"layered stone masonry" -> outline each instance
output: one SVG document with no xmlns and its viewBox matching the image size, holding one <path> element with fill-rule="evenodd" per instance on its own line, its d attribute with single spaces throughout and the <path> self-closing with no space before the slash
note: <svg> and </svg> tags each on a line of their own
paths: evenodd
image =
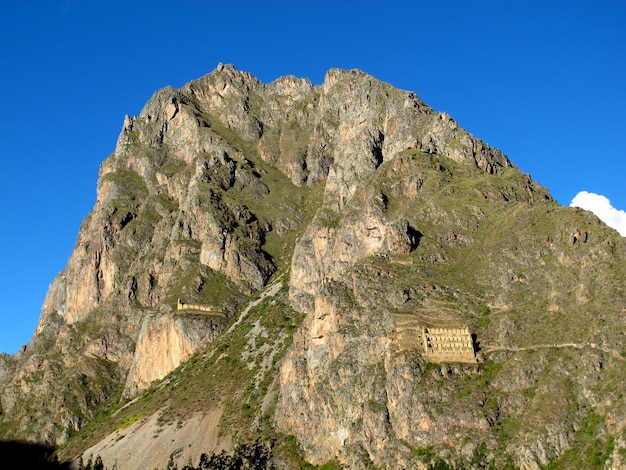
<svg viewBox="0 0 626 470">
<path fill-rule="evenodd" d="M 201 312 L 219 316 L 224 316 L 224 312 L 222 310 L 209 305 L 195 304 L 191 304 L 185 303 L 178 299 L 177 306 L 177 312 L 192 311 Z"/>
<path fill-rule="evenodd" d="M 456 362 L 477 363 L 473 339 L 468 327 L 455 328 L 439 327 L 428 327 L 424 326 L 422 329 L 422 344 L 425 354 L 429 360 L 436 362 Z"/>
</svg>

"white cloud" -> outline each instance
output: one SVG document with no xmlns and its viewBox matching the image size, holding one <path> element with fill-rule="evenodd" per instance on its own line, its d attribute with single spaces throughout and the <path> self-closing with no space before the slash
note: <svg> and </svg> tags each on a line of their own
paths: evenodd
<svg viewBox="0 0 626 470">
<path fill-rule="evenodd" d="M 626 236 L 626 211 L 617 209 L 612 206 L 609 199 L 602 195 L 592 193 L 585 191 L 580 191 L 573 199 L 569 205 L 573 207 L 578 207 L 592 212 L 605 223 L 609 226 L 617 230 L 622 236 Z"/>
</svg>

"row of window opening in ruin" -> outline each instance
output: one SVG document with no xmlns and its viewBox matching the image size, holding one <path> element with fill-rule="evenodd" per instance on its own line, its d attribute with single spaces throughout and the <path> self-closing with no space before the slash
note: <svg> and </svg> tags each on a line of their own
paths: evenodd
<svg viewBox="0 0 626 470">
<path fill-rule="evenodd" d="M 422 345 L 425 355 L 435 360 L 451 360 L 465 362 L 476 362 L 476 356 L 473 338 L 468 327 L 454 327 L 450 328 L 442 327 L 428 327 L 424 326 L 422 329 Z"/>
</svg>

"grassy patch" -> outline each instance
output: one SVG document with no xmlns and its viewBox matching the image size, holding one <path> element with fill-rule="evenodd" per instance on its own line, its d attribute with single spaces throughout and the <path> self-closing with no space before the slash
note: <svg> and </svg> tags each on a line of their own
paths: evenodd
<svg viewBox="0 0 626 470">
<path fill-rule="evenodd" d="M 147 187 L 142 177 L 135 172 L 120 170 L 108 173 L 103 176 L 103 181 L 112 182 L 119 193 L 119 197 L 129 198 L 133 198 L 147 195 Z"/>
<path fill-rule="evenodd" d="M 609 456 L 613 451 L 615 445 L 613 436 L 607 433 L 604 423 L 604 417 L 591 412 L 583 420 L 580 424 L 580 428 L 576 433 L 572 446 L 561 455 L 559 459 L 549 464 L 546 468 L 550 470 L 578 468 L 593 469 L 600 469 L 605 467 L 605 463 Z"/>
<path fill-rule="evenodd" d="M 134 424 L 136 422 L 144 416 L 139 414 L 137 415 L 130 415 L 125 417 L 119 424 L 116 428 L 116 430 L 119 430 L 127 428 Z"/>
</svg>

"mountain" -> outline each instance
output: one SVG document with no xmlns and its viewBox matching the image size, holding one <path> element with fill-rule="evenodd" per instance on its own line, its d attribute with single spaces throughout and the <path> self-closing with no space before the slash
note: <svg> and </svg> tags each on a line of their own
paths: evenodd
<svg viewBox="0 0 626 470">
<path fill-rule="evenodd" d="M 101 164 L 95 206 L 83 223 L 67 266 L 50 285 L 34 338 L 15 356 L 0 355 L 0 438 L 59 446 L 59 459 L 99 456 L 108 468 L 152 468 L 198 461 L 202 453 L 221 459 L 251 455 L 278 468 L 335 467 L 360 468 L 622 468 L 626 465 L 625 336 L 625 240 L 587 211 L 562 206 L 502 153 L 466 132 L 448 114 L 435 112 L 412 92 L 399 90 L 358 70 L 330 69 L 320 87 L 290 75 L 266 84 L 232 66 L 220 64 L 215 71 L 178 89 L 170 87 L 157 91 L 137 117 L 126 117 L 114 153 Z"/>
</svg>

